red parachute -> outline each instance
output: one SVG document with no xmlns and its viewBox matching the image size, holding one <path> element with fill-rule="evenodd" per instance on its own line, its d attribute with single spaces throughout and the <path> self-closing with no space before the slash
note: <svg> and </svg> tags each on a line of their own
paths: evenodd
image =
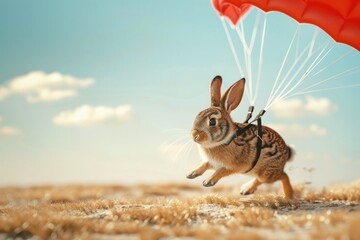
<svg viewBox="0 0 360 240">
<path fill-rule="evenodd" d="M 360 0 L 266 0 L 212 0 L 214 8 L 216 9 L 220 16 L 226 16 L 234 25 L 250 10 L 251 6 L 255 6 L 266 12 L 273 11 L 279 11 L 291 17 L 301 23 L 308 23 L 316 25 L 321 28 L 331 36 L 335 41 L 347 44 L 360 51 Z"/>
</svg>

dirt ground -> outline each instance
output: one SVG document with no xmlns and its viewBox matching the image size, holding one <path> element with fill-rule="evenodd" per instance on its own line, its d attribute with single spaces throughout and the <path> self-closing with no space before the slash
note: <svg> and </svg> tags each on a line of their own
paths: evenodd
<svg viewBox="0 0 360 240">
<path fill-rule="evenodd" d="M 239 195 L 239 186 L 218 186 L 211 188 L 185 184 L 137 185 L 76 185 L 54 186 L 12 187 L 0 187 L 0 239 L 156 239 L 292 239 L 360 239 L 360 180 L 347 185 L 330 186 L 318 191 L 299 185 L 295 187 L 295 197 L 292 201 L 284 199 L 279 189 L 268 187 L 263 188 L 255 195 L 243 196 Z"/>
</svg>

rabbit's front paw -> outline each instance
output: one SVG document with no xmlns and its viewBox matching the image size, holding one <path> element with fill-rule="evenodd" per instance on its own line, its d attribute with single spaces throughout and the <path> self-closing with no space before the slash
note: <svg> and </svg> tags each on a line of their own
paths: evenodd
<svg viewBox="0 0 360 240">
<path fill-rule="evenodd" d="M 210 187 L 215 185 L 216 183 L 217 182 L 211 179 L 209 179 L 204 181 L 203 182 L 203 186 L 206 187 Z"/>
<path fill-rule="evenodd" d="M 189 175 L 188 173 L 186 177 L 189 179 L 193 179 L 201 175 L 202 174 L 197 173 L 199 172 L 193 171 L 189 173 Z"/>
</svg>

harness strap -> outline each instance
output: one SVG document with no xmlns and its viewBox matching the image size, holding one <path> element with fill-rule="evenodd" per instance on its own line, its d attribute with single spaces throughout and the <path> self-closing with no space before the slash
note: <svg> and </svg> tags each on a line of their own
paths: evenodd
<svg viewBox="0 0 360 240">
<path fill-rule="evenodd" d="M 248 113 L 245 121 L 243 122 L 245 123 L 249 123 L 247 122 L 251 119 L 253 111 L 254 111 L 254 106 L 249 106 L 248 111 Z"/>
<path fill-rule="evenodd" d="M 243 123 L 248 123 L 243 127 L 238 129 L 225 145 L 227 145 L 231 143 L 234 139 L 241 135 L 245 132 L 252 126 L 253 126 L 253 122 L 257 121 L 257 137 L 258 137 L 256 145 L 256 155 L 252 163 L 250 168 L 244 172 L 242 173 L 247 173 L 251 171 L 254 168 L 258 161 L 261 153 L 262 143 L 262 134 L 263 136 L 261 118 L 264 114 L 266 112 L 265 110 L 261 110 L 257 116 L 249 123 L 248 124 L 249 119 L 248 120 L 249 114 L 251 119 L 251 117 L 253 109 L 253 106 L 250 106 L 249 109 L 248 115 L 246 121 Z"/>
<path fill-rule="evenodd" d="M 225 145 L 229 145 L 234 139 L 241 135 L 245 132 L 252 126 L 254 126 L 250 123 L 248 124 L 242 128 L 237 127 L 239 128 L 238 129 L 229 140 L 226 144 L 225 142 Z"/>
<path fill-rule="evenodd" d="M 258 118 L 257 121 L 258 130 L 257 137 L 258 137 L 256 145 L 256 155 L 252 163 L 250 168 L 244 172 L 242 173 L 247 173 L 251 171 L 254 168 L 258 161 L 261 153 L 262 143 L 262 134 L 263 136 L 262 127 L 261 118 Z"/>
</svg>

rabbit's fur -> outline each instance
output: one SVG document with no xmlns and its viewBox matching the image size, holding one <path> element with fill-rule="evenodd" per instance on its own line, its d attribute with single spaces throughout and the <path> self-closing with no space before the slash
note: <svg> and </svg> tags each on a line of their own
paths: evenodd
<svg viewBox="0 0 360 240">
<path fill-rule="evenodd" d="M 242 186 L 241 194 L 250 194 L 254 192 L 261 183 L 270 183 L 281 180 L 285 197 L 292 198 L 293 192 L 288 176 L 284 171 L 284 166 L 294 153 L 292 149 L 287 145 L 279 134 L 269 127 L 263 126 L 262 147 L 259 159 L 255 167 L 251 169 L 252 162 L 256 156 L 256 144 L 258 140 L 257 129 L 255 125 L 251 127 L 246 131 L 228 144 L 227 144 L 238 128 L 243 128 L 244 124 L 233 122 L 230 115 L 231 111 L 235 109 L 241 101 L 244 92 L 245 80 L 244 78 L 234 84 L 221 96 L 220 90 L 222 81 L 222 77 L 218 76 L 212 80 L 211 87 L 211 106 L 198 114 L 195 119 L 192 131 L 192 139 L 199 144 L 199 149 L 203 159 L 202 164 L 187 175 L 188 178 L 194 178 L 199 176 L 209 169 L 215 169 L 214 174 L 209 178 L 203 182 L 203 186 L 209 187 L 215 185 L 221 178 L 234 173 L 243 173 L 250 169 L 246 174 L 254 176 L 254 179 Z"/>
</svg>

